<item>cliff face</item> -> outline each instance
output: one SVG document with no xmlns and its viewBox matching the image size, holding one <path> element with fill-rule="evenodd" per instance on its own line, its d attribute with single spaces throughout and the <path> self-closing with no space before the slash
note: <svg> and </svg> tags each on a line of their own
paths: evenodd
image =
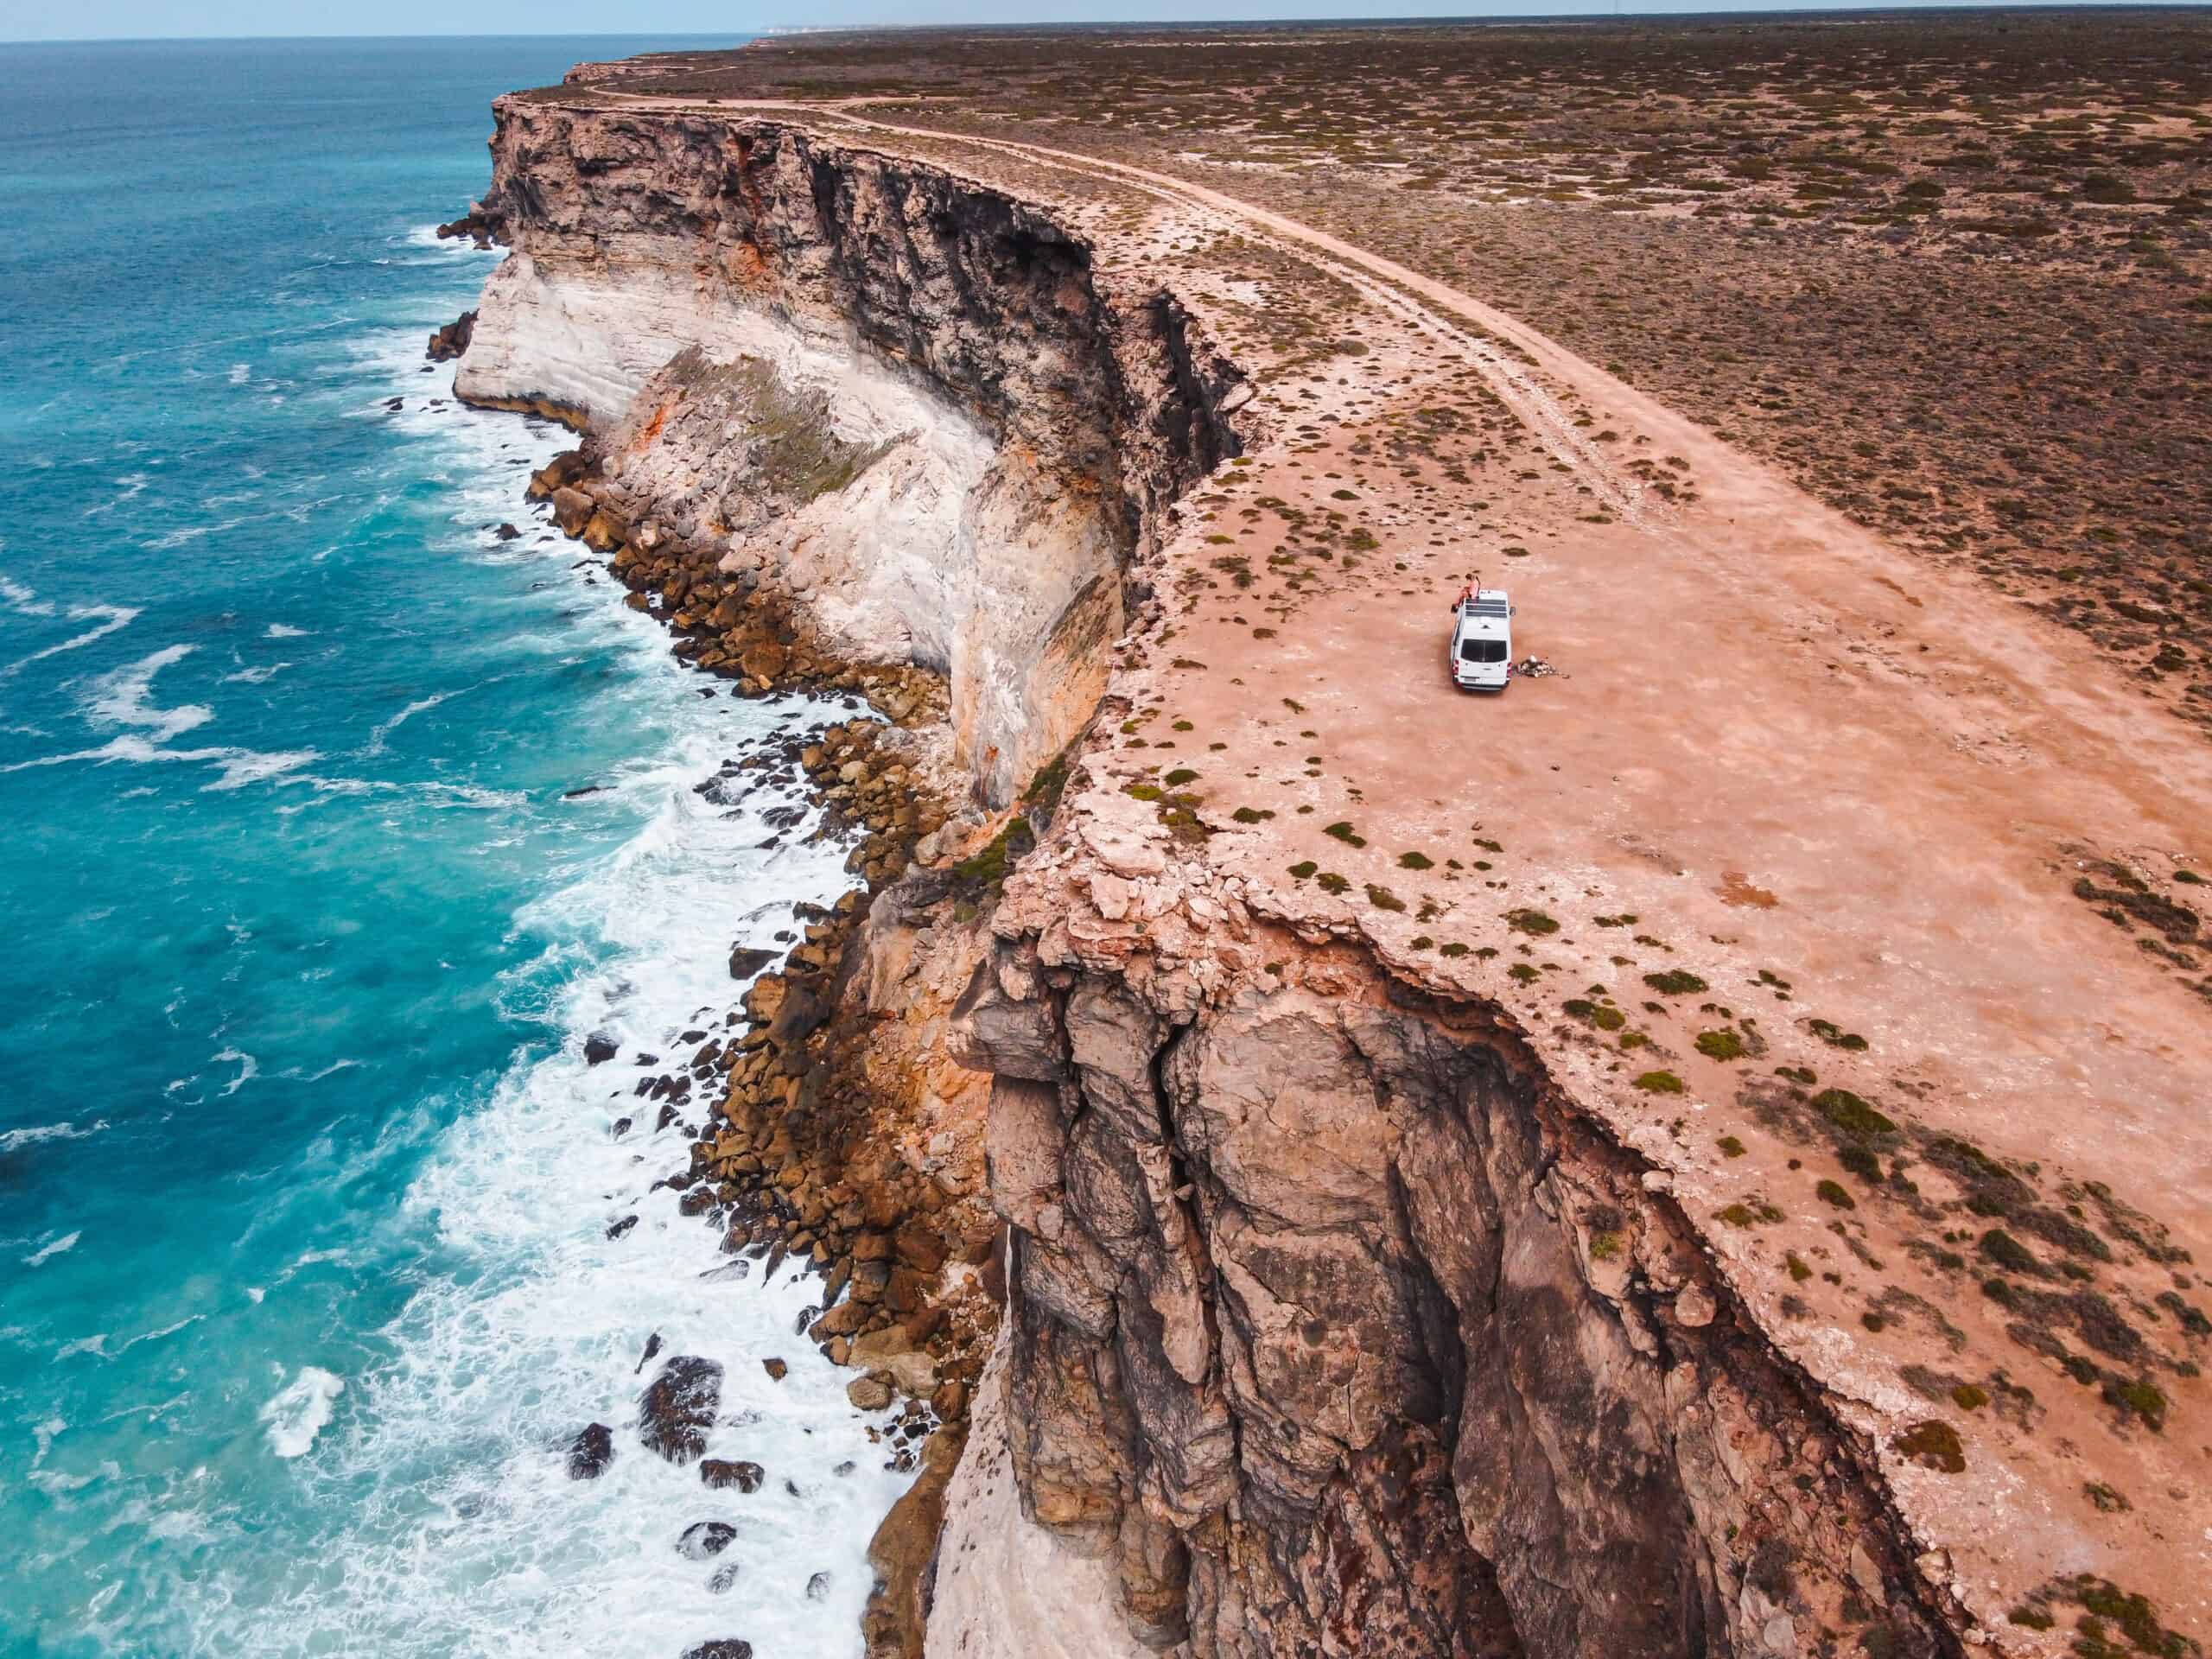
<svg viewBox="0 0 2212 1659">
<path fill-rule="evenodd" d="M 455 390 L 476 403 L 550 410 L 591 429 L 605 490 L 632 524 L 652 524 L 651 542 L 715 552 L 728 577 L 792 601 L 830 647 L 849 659 L 913 664 L 950 679 L 957 755 L 991 804 L 1009 799 L 1085 719 L 1104 687 L 1105 645 L 1124 630 L 1126 563 L 1166 503 L 1238 446 L 1225 415 L 1237 378 L 1165 292 L 1108 283 L 1086 248 L 1039 212 L 924 165 L 858 152 L 770 122 L 580 108 L 518 97 L 499 100 L 484 219 L 513 251 L 488 285 Z"/>
<path fill-rule="evenodd" d="M 1119 792 L 1096 789 L 1073 802 L 1064 830 L 1016 877 L 963 1009 L 967 1058 L 996 1072 L 988 1125 L 993 1196 L 1014 1229 L 1006 1385 L 1010 1460 L 1036 1518 L 1111 1559 L 1129 1618 L 1149 1644 L 1211 1656 L 1346 1651 L 1389 1655 L 1784 1654 L 1809 1649 L 1817 1623 L 1885 1622 L 1896 1653 L 1950 1649 L 1865 1446 L 1853 1446 L 1732 1303 L 1658 1174 L 1563 1097 L 1498 1009 L 1434 997 L 1380 970 L 1365 953 L 1294 936 L 1254 913 L 1240 883 L 1193 877 L 1165 832 Z"/>
<path fill-rule="evenodd" d="M 1834 1630 L 1878 1626 L 1895 1654 L 1955 1651 L 1939 1555 L 1918 1555 L 1890 1506 L 1872 1448 L 1844 1430 L 1738 1307 L 1658 1172 L 1568 1099 L 1499 1007 L 1433 990 L 1216 871 L 1160 809 L 1084 770 L 1085 741 L 1170 503 L 1236 448 L 1241 382 L 1167 294 L 1109 276 L 1046 213 L 921 163 L 847 149 L 776 122 L 515 98 L 502 101 L 485 219 L 514 251 L 486 291 L 457 385 L 476 401 L 556 410 L 588 425 L 588 497 L 561 484 L 563 522 L 612 550 L 626 582 L 658 594 L 699 661 L 766 684 L 793 638 L 736 646 L 739 618 L 771 609 L 827 652 L 943 671 L 960 772 L 1000 804 L 1072 741 L 1067 798 L 999 894 L 1012 842 L 958 867 L 933 817 L 866 867 L 871 883 L 935 865 L 877 898 L 840 982 L 849 1006 L 809 1017 L 863 1025 L 854 1073 L 929 1084 L 928 1144 L 982 1143 L 991 1202 L 1006 1224 L 1007 1313 L 933 1567 L 899 1605 L 928 1612 L 928 1651 L 967 1656 L 1179 1649 L 1195 1655 L 1789 1655 L 1818 1650 Z M 747 1148 L 821 1116 L 815 1063 L 795 1058 L 788 1081 L 721 1107 Z M 909 1274 L 908 1334 L 932 1341 L 923 1278 Z M 987 1122 L 969 1122 L 974 1072 L 990 1074 Z M 915 1614 L 878 1647 L 911 1653 Z"/>
</svg>

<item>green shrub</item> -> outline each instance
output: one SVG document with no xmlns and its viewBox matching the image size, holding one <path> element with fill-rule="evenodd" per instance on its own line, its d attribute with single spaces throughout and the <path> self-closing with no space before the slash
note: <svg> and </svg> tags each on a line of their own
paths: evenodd
<svg viewBox="0 0 2212 1659">
<path fill-rule="evenodd" d="M 2044 1274 L 2043 1263 L 2024 1245 L 2003 1228 L 1993 1228 L 1984 1232 L 1979 1242 L 1980 1253 L 1986 1259 L 2008 1270 L 2040 1276 Z"/>
<path fill-rule="evenodd" d="M 1814 1096 L 1811 1104 L 1843 1133 L 1861 1140 L 1897 1130 L 1896 1123 L 1852 1091 L 1832 1087 Z"/>
<path fill-rule="evenodd" d="M 1948 1473 L 1962 1472 L 1966 1466 L 1962 1444 L 1956 1431 L 1946 1423 L 1931 1420 L 1915 1425 L 1894 1438 L 1891 1444 L 1900 1452 L 1924 1466 Z"/>
<path fill-rule="evenodd" d="M 984 848 L 968 859 L 955 864 L 952 872 L 955 880 L 968 890 L 970 899 L 985 888 L 995 893 L 1001 887 L 1012 867 L 1035 847 L 1035 836 L 1026 817 L 1016 817 Z"/>
</svg>

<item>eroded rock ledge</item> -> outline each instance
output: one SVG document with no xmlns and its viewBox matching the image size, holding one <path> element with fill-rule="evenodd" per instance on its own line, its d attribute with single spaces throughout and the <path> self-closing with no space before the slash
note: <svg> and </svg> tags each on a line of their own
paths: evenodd
<svg viewBox="0 0 2212 1659">
<path fill-rule="evenodd" d="M 1567 1098 L 1497 1007 L 1433 995 L 1354 947 L 1274 925 L 1248 906 L 1243 887 L 1184 859 L 1150 809 L 1103 787 L 1074 799 L 1059 833 L 1014 876 L 961 1014 L 964 1057 L 995 1071 L 989 1129 L 993 1198 L 1013 1227 L 1005 1433 L 1026 1502 L 1038 1520 L 1111 1559 L 1128 1618 L 1148 1645 L 1204 1654 L 1797 1654 L 1871 1623 L 1896 1654 L 1955 1651 L 1939 1556 L 1923 1560 L 1891 1512 L 1872 1450 L 1842 1431 L 1734 1301 L 1658 1172 Z"/>
<path fill-rule="evenodd" d="M 1817 1653 L 1851 1630 L 1900 1655 L 1958 1650 L 1947 1567 L 1896 1521 L 1874 1458 L 1737 1305 L 1659 1172 L 1575 1107 L 1499 1008 L 1431 990 L 1354 943 L 1288 925 L 1081 758 L 1166 505 L 1236 448 L 1240 380 L 1167 294 L 1112 279 L 1049 213 L 923 164 L 845 148 L 788 124 L 504 99 L 482 221 L 514 249 L 486 291 L 456 383 L 474 401 L 565 415 L 589 435 L 544 492 L 702 666 L 753 686 L 831 681 L 895 698 L 900 723 L 928 728 L 943 675 L 948 753 L 901 750 L 914 791 L 971 788 L 988 807 L 1037 798 L 1020 834 L 899 811 L 870 770 L 869 900 L 810 937 L 798 980 L 757 996 L 691 1178 L 746 1248 L 805 1251 L 835 1277 L 830 1237 L 894 1238 L 899 1216 L 869 1200 L 889 1169 L 923 1228 L 913 1255 L 816 1337 L 846 1349 L 883 1332 L 946 1359 L 945 1273 L 1004 1267 L 1007 1309 L 982 1420 L 947 1497 L 950 1440 L 886 1535 L 871 1652 L 1043 1653 L 1051 1594 L 1096 1584 L 1096 1634 L 1068 1650 L 1527 1656 Z M 1074 1556 L 1084 1571 L 982 1593 L 963 1574 Z M 960 1415 L 985 1295 L 971 1274 L 947 1418 Z M 988 1154 L 988 1200 L 1010 1231 L 994 1252 L 976 1228 Z M 925 1553 L 941 1503 L 958 1546 Z M 972 1548 L 984 1529 L 1020 1535 L 1020 1549 Z M 909 671 L 855 680 L 853 660 Z"/>
</svg>

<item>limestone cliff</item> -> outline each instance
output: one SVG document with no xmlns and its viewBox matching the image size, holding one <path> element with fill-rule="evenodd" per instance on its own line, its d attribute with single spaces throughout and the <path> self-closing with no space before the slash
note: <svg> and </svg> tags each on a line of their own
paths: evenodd
<svg viewBox="0 0 2212 1659">
<path fill-rule="evenodd" d="M 1149 809 L 1103 786 L 1072 796 L 1059 831 L 1014 880 L 962 1012 L 966 1057 L 996 1073 L 988 1123 L 993 1195 L 1014 1229 L 1005 1388 L 1010 1461 L 1035 1516 L 1110 1560 L 1128 1615 L 1148 1643 L 1210 1656 L 1338 1652 L 1399 1655 L 1787 1654 L 1809 1649 L 1815 1630 L 1877 1618 L 1898 1654 L 1955 1648 L 1904 1529 L 1889 1512 L 1872 1446 L 1840 1428 L 1732 1300 L 1658 1173 L 1560 1090 L 1502 1009 L 1433 993 L 1359 950 L 1272 922 L 1244 884 L 1195 868 Z"/>
<path fill-rule="evenodd" d="M 846 658 L 921 665 L 949 679 L 957 756 L 994 804 L 1008 800 L 1081 725 L 1104 688 L 1107 644 L 1124 631 L 1127 557 L 1166 503 L 1238 446 L 1224 410 L 1238 391 L 1234 369 L 1196 334 L 1173 296 L 1140 283 L 1111 283 L 1048 214 L 927 166 L 849 149 L 775 122 L 602 110 L 520 96 L 499 99 L 484 219 L 512 251 L 487 285 L 455 389 L 478 403 L 551 411 L 592 429 L 605 495 L 664 542 L 716 553 L 724 576 L 793 600 L 828 647 Z"/>
<path fill-rule="evenodd" d="M 1876 1452 L 1760 1334 L 1658 1171 L 1568 1096 L 1505 1010 L 1383 964 L 1357 938 L 1275 916 L 1266 894 L 1212 868 L 1171 814 L 1085 769 L 1086 728 L 1112 702 L 1113 643 L 1147 606 L 1147 561 L 1176 499 L 1237 451 L 1241 379 L 1169 293 L 1111 273 L 1047 210 L 933 168 L 767 119 L 601 103 L 582 92 L 501 99 L 484 220 L 512 251 L 486 290 L 456 383 L 474 401 L 556 412 L 588 428 L 584 455 L 543 487 L 702 664 L 764 688 L 809 663 L 861 659 L 943 674 L 953 766 L 899 771 L 1036 808 L 988 845 L 889 800 L 885 772 L 864 774 L 881 829 L 858 923 L 810 931 L 809 1016 L 803 1025 L 761 998 L 704 1172 L 730 1204 L 765 1204 L 759 1237 L 815 1239 L 814 1223 L 741 1194 L 820 1129 L 831 1051 L 881 1099 L 931 1077 L 897 1137 L 988 1154 L 989 1201 L 1005 1222 L 1006 1320 L 960 1470 L 945 1494 L 946 1539 L 874 1633 L 877 1650 L 970 1656 L 1172 1649 L 1195 1655 L 1796 1655 L 1854 1625 L 1910 1655 L 1958 1649 L 1942 1557 L 1920 1552 L 1891 1507 Z M 923 1274 L 878 1274 L 911 1298 L 820 1325 L 841 1357 L 899 1316 L 915 1342 L 943 1340 Z M 937 704 L 907 686 L 893 714 L 925 727 Z"/>
</svg>

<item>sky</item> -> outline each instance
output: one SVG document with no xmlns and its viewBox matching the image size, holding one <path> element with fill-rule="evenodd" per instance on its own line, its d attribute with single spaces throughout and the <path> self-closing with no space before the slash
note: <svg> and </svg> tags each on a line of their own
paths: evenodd
<svg viewBox="0 0 2212 1659">
<path fill-rule="evenodd" d="M 750 32 L 790 24 L 1224 21 L 1263 18 L 1456 16 L 1506 14 L 1594 15 L 1614 11 L 1613 0 L 1090 0 L 1054 5 L 1047 0 L 633 0 L 611 6 L 604 0 L 381 0 L 372 8 L 281 0 L 0 0 L 0 41 L 289 35 L 581 35 L 609 33 L 612 23 L 626 35 Z M 1623 0 L 1621 10 L 1635 12 L 1798 9 L 1795 0 L 1780 4 L 1722 0 Z"/>
</svg>

